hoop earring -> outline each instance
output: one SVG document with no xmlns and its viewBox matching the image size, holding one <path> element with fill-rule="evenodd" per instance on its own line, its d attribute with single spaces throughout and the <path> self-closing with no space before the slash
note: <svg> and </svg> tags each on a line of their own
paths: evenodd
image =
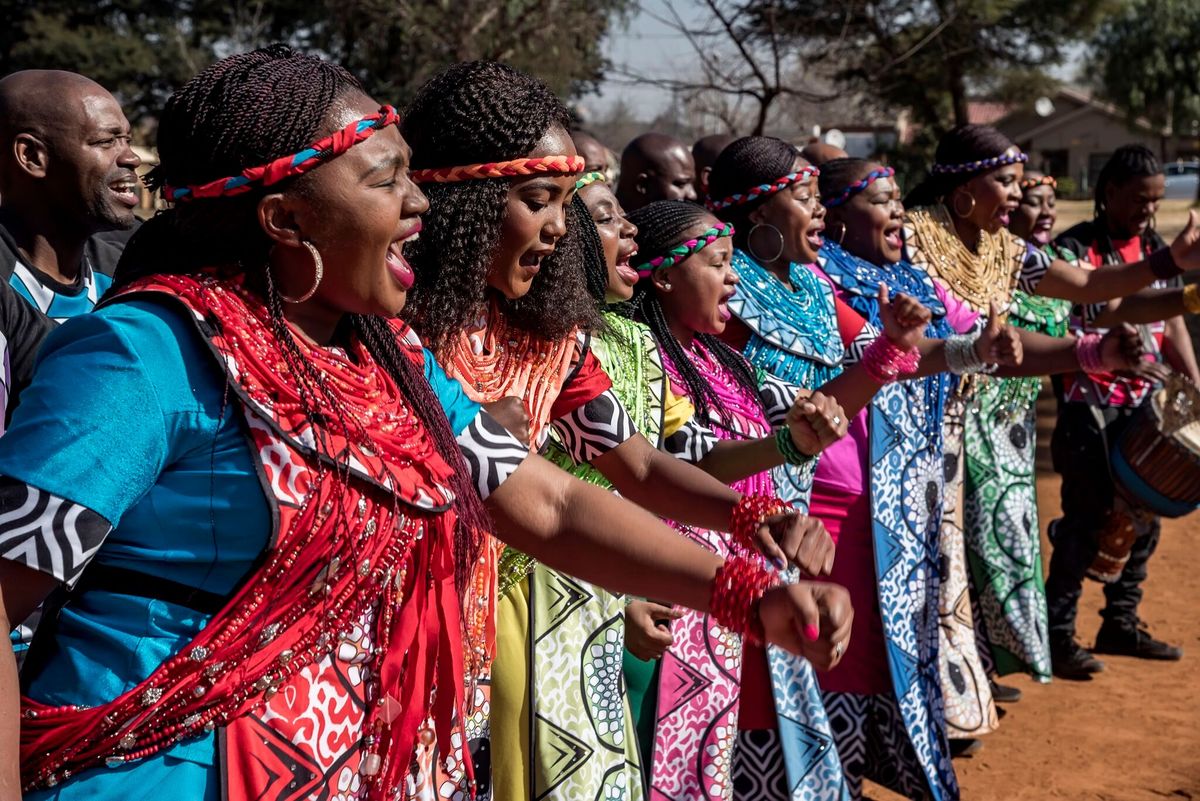
<svg viewBox="0 0 1200 801">
<path fill-rule="evenodd" d="M 307 248 L 313 258 L 315 269 L 315 279 L 313 284 L 307 292 L 299 297 L 290 297 L 279 291 L 279 297 L 284 301 L 288 303 L 296 304 L 304 302 L 310 299 L 316 292 L 323 278 L 323 261 L 320 254 L 315 245 L 308 241 L 302 239 L 302 244 Z"/>
<path fill-rule="evenodd" d="M 961 212 L 958 207 L 957 194 L 952 202 L 952 210 L 957 217 L 966 218 L 974 209 L 976 205 L 976 199 L 968 191 L 967 195 L 970 199 L 970 206 L 965 212 Z"/>
<path fill-rule="evenodd" d="M 847 232 L 847 228 L 845 224 L 842 224 L 840 228 L 840 235 L 837 241 L 837 246 L 842 247 L 844 242 L 844 238 Z"/>
<path fill-rule="evenodd" d="M 757 261 L 764 264 L 776 261 L 782 255 L 784 248 L 784 238 L 779 229 L 772 225 L 765 223 L 757 223 L 750 230 L 746 239 L 746 247 L 751 256 Z M 761 256 L 755 252 L 752 242 L 755 232 L 761 228 L 773 230 L 779 241 L 777 252 L 772 256 L 768 258 Z"/>
</svg>

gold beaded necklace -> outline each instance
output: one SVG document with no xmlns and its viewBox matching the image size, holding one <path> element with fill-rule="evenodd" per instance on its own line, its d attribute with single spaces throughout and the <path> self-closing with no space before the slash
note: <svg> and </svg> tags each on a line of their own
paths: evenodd
<svg viewBox="0 0 1200 801">
<path fill-rule="evenodd" d="M 911 263 L 943 282 L 958 298 L 975 311 L 986 314 L 990 300 L 996 300 L 999 307 L 1006 311 L 1021 270 L 1024 255 L 1019 241 L 1005 230 L 992 235 L 981 230 L 978 253 L 973 253 L 958 237 L 948 211 L 943 204 L 909 211 L 906 216 L 906 242 Z"/>
</svg>

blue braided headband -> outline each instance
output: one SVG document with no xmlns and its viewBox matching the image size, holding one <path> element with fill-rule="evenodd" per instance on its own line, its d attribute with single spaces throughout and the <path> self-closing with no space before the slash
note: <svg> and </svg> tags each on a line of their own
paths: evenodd
<svg viewBox="0 0 1200 801">
<path fill-rule="evenodd" d="M 848 202 L 852 197 L 868 188 L 871 184 L 880 179 L 893 177 L 895 173 L 894 169 L 889 166 L 870 172 L 863 178 L 848 185 L 839 195 L 822 201 L 823 205 L 827 208 L 833 208 Z"/>
<path fill-rule="evenodd" d="M 935 163 L 929 171 L 933 174 L 957 174 L 983 171 L 1010 164 L 1028 162 L 1028 155 L 1012 148 L 1001 155 L 976 161 L 958 164 L 941 164 Z"/>
</svg>

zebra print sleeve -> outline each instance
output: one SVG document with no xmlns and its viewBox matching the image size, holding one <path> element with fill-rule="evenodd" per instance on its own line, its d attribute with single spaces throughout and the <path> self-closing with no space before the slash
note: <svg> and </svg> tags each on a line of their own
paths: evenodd
<svg viewBox="0 0 1200 801">
<path fill-rule="evenodd" d="M 52 576 L 70 587 L 74 585 L 111 530 L 109 522 L 91 509 L 11 478 L 0 476 L 0 558 L 8 559 Z"/>
<path fill-rule="evenodd" d="M 481 497 L 485 499 L 516 471 L 530 452 L 525 445 L 485 411 L 481 410 L 476 417 L 456 439 Z"/>
<path fill-rule="evenodd" d="M 800 388 L 773 375 L 764 371 L 759 372 L 759 395 L 771 425 L 777 426 L 786 424 L 787 414 L 798 393 Z"/>
<path fill-rule="evenodd" d="M 880 330 L 870 323 L 865 323 L 853 341 L 848 344 L 843 362 L 843 367 L 848 368 L 860 362 L 867 347 L 879 336 Z"/>
<path fill-rule="evenodd" d="M 587 463 L 622 444 L 637 433 L 628 413 L 613 391 L 609 388 L 585 404 L 560 417 L 553 420 L 551 424 L 561 443 L 576 464 Z"/>
<path fill-rule="evenodd" d="M 1051 259 L 1048 255 L 1038 248 L 1028 247 L 1018 279 L 1018 288 L 1023 292 L 1030 295 L 1036 294 L 1038 285 L 1050 269 Z"/>
<path fill-rule="evenodd" d="M 663 450 L 672 455 L 692 463 L 698 463 L 716 447 L 718 440 L 711 430 L 699 423 L 694 416 L 677 431 L 665 439 L 662 446 Z"/>
</svg>

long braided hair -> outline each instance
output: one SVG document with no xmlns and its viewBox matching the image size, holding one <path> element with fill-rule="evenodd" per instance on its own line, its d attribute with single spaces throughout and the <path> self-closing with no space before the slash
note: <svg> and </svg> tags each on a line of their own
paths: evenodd
<svg viewBox="0 0 1200 801">
<path fill-rule="evenodd" d="M 733 429 L 732 416 L 708 381 L 701 376 L 690 356 L 672 332 L 659 297 L 651 279 L 642 279 L 632 303 L 635 317 L 648 326 L 662 349 L 678 371 L 701 420 L 705 419 L 714 411 L 727 429 Z M 626 217 L 639 228 L 636 240 L 640 253 L 648 255 L 662 254 L 684 241 L 688 230 L 712 220 L 712 215 L 697 205 L 681 201 L 657 201 L 629 213 Z M 697 333 L 696 338 L 728 373 L 741 389 L 753 397 L 762 409 L 755 371 L 746 359 L 717 337 L 706 333 Z"/>
<path fill-rule="evenodd" d="M 580 254 L 587 291 L 595 303 L 604 305 L 608 286 L 608 270 L 601 239 L 595 223 L 587 206 L 578 191 L 571 202 L 568 214 L 568 225 L 577 228 L 579 235 Z"/>
<path fill-rule="evenodd" d="M 792 172 L 801 156 L 800 151 L 789 143 L 773 137 L 747 136 L 733 142 L 722 150 L 716 160 L 709 175 L 709 196 L 717 200 L 745 191 L 751 187 L 773 181 Z M 728 207 L 714 212 L 718 218 L 735 226 L 734 245 L 747 253 L 749 234 L 754 225 L 749 216 L 772 196 L 766 196 L 747 203 Z"/>
<path fill-rule="evenodd" d="M 569 128 L 570 120 L 566 107 L 542 82 L 512 67 L 494 62 L 477 61 L 454 65 L 433 78 L 419 92 L 404 116 L 401 131 L 413 149 L 413 169 L 421 169 L 517 159 L 527 156 L 551 127 Z M 404 316 L 436 352 L 440 352 L 487 307 L 487 273 L 500 239 L 512 179 L 478 179 L 425 186 L 430 205 L 419 240 L 406 245 L 405 254 L 417 277 Z M 558 340 L 576 329 L 593 329 L 598 317 L 580 266 L 579 226 L 569 213 L 566 233 L 557 243 L 554 253 L 542 261 L 540 272 L 526 295 L 513 301 L 498 299 L 509 322 L 549 340 Z"/>
<path fill-rule="evenodd" d="M 341 67 L 279 44 L 223 59 L 198 74 L 167 101 L 160 123 L 157 142 L 161 161 L 148 177 L 150 188 L 208 182 L 298 151 L 318 138 L 343 97 L 363 90 L 357 80 Z M 143 276 L 158 273 L 191 274 L 214 266 L 245 275 L 247 287 L 263 295 L 284 360 L 297 380 L 307 419 L 317 423 L 317 396 L 331 400 L 321 376 L 302 354 L 283 317 L 281 301 L 271 279 L 268 263 L 271 242 L 259 225 L 255 209 L 265 191 L 257 189 L 237 196 L 183 203 L 162 211 L 142 226 L 127 247 L 116 272 L 115 289 Z M 358 336 L 396 384 L 424 424 L 441 456 L 455 469 L 452 481 L 458 520 L 455 536 L 456 584 L 462 593 L 481 545 L 479 533 L 491 529 L 485 509 L 467 473 L 450 426 L 420 368 L 402 352 L 389 322 L 377 316 L 348 315 L 341 327 Z M 311 180 L 306 175 L 273 185 L 269 191 L 305 191 Z"/>
<path fill-rule="evenodd" d="M 945 133 L 939 141 L 935 154 L 935 162 L 941 164 L 961 164 L 1000 156 L 1013 147 L 1012 141 L 992 126 L 971 124 L 957 127 Z M 906 208 L 928 207 L 941 202 L 954 190 L 987 170 L 982 169 L 974 172 L 930 174 L 903 199 Z"/>
</svg>

